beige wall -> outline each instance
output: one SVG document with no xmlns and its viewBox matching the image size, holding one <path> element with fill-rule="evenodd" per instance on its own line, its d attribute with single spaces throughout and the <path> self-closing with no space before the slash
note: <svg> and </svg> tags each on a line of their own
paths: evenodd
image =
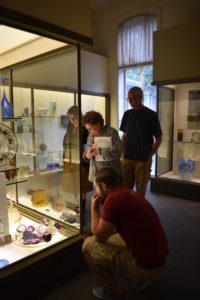
<svg viewBox="0 0 200 300">
<path fill-rule="evenodd" d="M 54 1 L 44 0 L 1 0 L 0 5 L 16 11 L 45 21 L 86 36 L 91 37 L 91 28 L 90 5 L 90 0 L 77 0 L 73 1 L 65 0 Z"/>
<path fill-rule="evenodd" d="M 200 42 L 199 38 L 200 34 L 200 22 L 194 22 L 181 25 L 162 30 L 154 33 L 154 68 L 153 81 L 157 81 L 179 79 L 186 79 L 191 78 L 200 77 L 200 61 L 199 57 L 200 49 Z"/>
<path fill-rule="evenodd" d="M 134 15 L 144 12 L 151 11 L 160 12 L 160 28 L 162 29 L 186 23 L 200 18 L 199 14 L 200 8 L 200 0 L 150 0 L 152 1 L 144 0 L 120 0 L 107 9 L 100 11 L 92 16 L 93 41 L 94 41 L 93 51 L 108 57 L 110 61 L 110 83 L 111 105 L 111 124 L 117 128 L 118 112 L 118 108 L 116 104 L 118 100 L 118 81 L 117 58 L 117 25 Z"/>
</svg>

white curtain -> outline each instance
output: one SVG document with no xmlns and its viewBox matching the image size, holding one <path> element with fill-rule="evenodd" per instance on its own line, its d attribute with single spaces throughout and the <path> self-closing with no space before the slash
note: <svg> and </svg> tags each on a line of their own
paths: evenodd
<svg viewBox="0 0 200 300">
<path fill-rule="evenodd" d="M 153 32 L 157 30 L 157 23 L 156 16 L 148 15 L 139 15 L 141 16 L 136 16 L 120 25 L 118 28 L 118 66 L 125 66 L 149 62 L 153 60 Z"/>
</svg>

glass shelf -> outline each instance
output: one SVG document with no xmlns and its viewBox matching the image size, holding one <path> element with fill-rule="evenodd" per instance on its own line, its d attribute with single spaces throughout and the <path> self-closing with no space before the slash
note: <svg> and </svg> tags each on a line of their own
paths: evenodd
<svg viewBox="0 0 200 300">
<path fill-rule="evenodd" d="M 12 170 L 17 170 L 18 168 L 19 167 L 7 166 L 3 166 L 1 167 L 0 168 L 0 172 L 4 172 Z"/>
<path fill-rule="evenodd" d="M 31 156 L 44 155 L 56 153 L 63 153 L 63 151 L 61 150 L 57 151 L 51 151 L 37 152 L 35 153 L 31 152 L 27 152 L 17 153 L 17 155 L 27 156 Z"/>
<path fill-rule="evenodd" d="M 10 185 L 24 182 L 28 181 L 28 178 L 19 179 L 21 178 L 17 178 L 12 180 L 7 180 L 6 183 L 6 185 Z"/>
<path fill-rule="evenodd" d="M 50 116 L 46 115 L 48 116 L 42 116 L 36 115 L 33 117 L 43 119 L 59 119 L 62 117 L 60 116 Z"/>
<path fill-rule="evenodd" d="M 7 121 L 14 121 L 24 118 L 22 117 L 16 117 L 12 118 L 2 118 L 2 121 L 6 122 Z"/>
<path fill-rule="evenodd" d="M 32 132 L 15 132 L 16 136 L 17 135 L 29 134 L 29 135 L 34 133 Z"/>
<path fill-rule="evenodd" d="M 21 152 L 23 153 L 18 153 L 18 155 L 27 156 L 32 156 L 32 157 L 36 156 L 36 153 L 28 152 Z"/>
<path fill-rule="evenodd" d="M 39 155 L 50 154 L 59 153 L 63 153 L 63 150 L 51 151 L 47 151 L 47 150 L 43 152 L 41 151 L 39 151 L 35 154 Z"/>
<path fill-rule="evenodd" d="M 63 170 L 63 168 L 59 167 L 61 168 L 58 168 L 54 170 L 46 170 L 48 169 L 44 170 L 40 170 L 40 174 L 36 175 L 37 176 L 45 175 L 55 173 L 64 171 Z"/>
<path fill-rule="evenodd" d="M 40 173 L 36 175 L 31 172 L 28 176 L 27 174 L 27 178 L 36 177 L 42 176 L 44 175 L 48 175 L 54 173 L 62 172 L 63 170 L 62 166 L 60 166 L 60 167 L 54 170 L 50 170 L 52 171 L 46 169 L 40 170 Z"/>
<path fill-rule="evenodd" d="M 180 141 L 174 140 L 174 143 L 179 143 L 192 144 L 200 144 L 200 141 L 196 141 L 186 140 Z"/>
</svg>

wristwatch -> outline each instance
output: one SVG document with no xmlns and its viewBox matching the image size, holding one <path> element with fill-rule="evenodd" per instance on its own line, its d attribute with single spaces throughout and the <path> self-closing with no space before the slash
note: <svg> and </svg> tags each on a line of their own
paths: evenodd
<svg viewBox="0 0 200 300">
<path fill-rule="evenodd" d="M 7 126 L 4 124 L 0 123 L 0 166 L 6 165 L 7 164 L 15 157 L 17 150 L 18 146 L 17 139 L 14 133 L 11 129 L 11 128 Z"/>
</svg>

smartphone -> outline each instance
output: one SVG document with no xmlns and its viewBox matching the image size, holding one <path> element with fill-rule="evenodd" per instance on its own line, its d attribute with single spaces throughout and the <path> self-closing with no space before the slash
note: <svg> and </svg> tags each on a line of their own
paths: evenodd
<svg viewBox="0 0 200 300">
<path fill-rule="evenodd" d="M 92 148 L 92 145 L 86 144 L 84 146 L 84 151 L 86 151 L 87 153 L 88 149 Z"/>
</svg>

